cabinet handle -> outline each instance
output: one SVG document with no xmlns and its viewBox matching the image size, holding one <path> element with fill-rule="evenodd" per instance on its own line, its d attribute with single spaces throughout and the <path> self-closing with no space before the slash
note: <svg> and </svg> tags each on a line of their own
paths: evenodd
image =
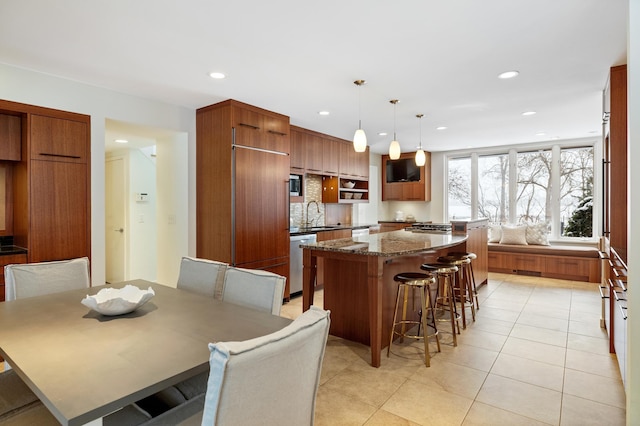
<svg viewBox="0 0 640 426">
<path fill-rule="evenodd" d="M 238 123 L 240 127 L 241 126 L 250 128 L 254 130 L 258 130 L 261 128 L 257 126 L 244 123 Z"/>
<path fill-rule="evenodd" d="M 286 136 L 287 134 L 282 132 L 278 132 L 273 130 L 268 130 L 268 134 L 269 133 L 281 136 Z"/>
<path fill-rule="evenodd" d="M 42 152 L 38 154 L 44 156 L 58 157 L 67 158 L 77 159 L 81 159 L 82 158 L 81 156 L 69 155 L 60 154 L 46 153 L 42 153 Z"/>
</svg>

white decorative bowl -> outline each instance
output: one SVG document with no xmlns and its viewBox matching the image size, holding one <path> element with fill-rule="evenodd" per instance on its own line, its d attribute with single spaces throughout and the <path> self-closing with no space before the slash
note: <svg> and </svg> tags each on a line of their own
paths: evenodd
<svg viewBox="0 0 640 426">
<path fill-rule="evenodd" d="M 147 290 L 142 290 L 135 286 L 131 285 L 127 285 L 121 289 L 111 288 L 105 288 L 100 290 L 96 295 L 92 296 L 87 295 L 81 302 L 84 305 L 101 314 L 110 316 L 126 314 L 134 311 L 138 308 L 143 305 L 156 294 L 150 286 Z"/>
<path fill-rule="evenodd" d="M 343 187 L 346 188 L 350 189 L 354 188 L 355 184 L 355 182 L 349 181 L 347 182 L 343 182 Z"/>
<path fill-rule="evenodd" d="M 353 197 L 353 193 L 347 192 L 345 193 L 344 194 L 344 198 L 347 199 L 351 199 Z"/>
<path fill-rule="evenodd" d="M 361 199 L 363 194 L 361 193 L 354 193 L 353 198 L 356 199 Z"/>
</svg>

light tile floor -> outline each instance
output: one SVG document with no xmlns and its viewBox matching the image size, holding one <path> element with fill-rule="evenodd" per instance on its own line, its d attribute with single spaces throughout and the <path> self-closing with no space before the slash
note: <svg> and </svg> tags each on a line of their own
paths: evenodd
<svg viewBox="0 0 640 426">
<path fill-rule="evenodd" d="M 615 355 L 609 355 L 607 333 L 600 328 L 601 299 L 596 284 L 501 274 L 490 274 L 489 283 L 479 289 L 480 306 L 475 323 L 470 323 L 458 338 L 458 347 L 451 346 L 451 334 L 441 333 L 442 351 L 437 353 L 435 342 L 431 344 L 431 368 L 426 368 L 422 362 L 421 342 L 393 346 L 390 358 L 383 349 L 381 368 L 369 366 L 370 354 L 367 347 L 332 336 L 328 339 L 316 407 L 315 425 L 426 425 L 610 425 L 625 425 L 625 395 Z M 302 300 L 299 296 L 283 306 L 282 315 L 293 319 L 301 313 Z M 322 307 L 322 291 L 317 291 L 315 304 Z"/>
</svg>

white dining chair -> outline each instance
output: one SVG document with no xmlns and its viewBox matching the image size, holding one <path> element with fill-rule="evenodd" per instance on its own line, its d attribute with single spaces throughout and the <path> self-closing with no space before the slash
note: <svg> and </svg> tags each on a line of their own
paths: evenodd
<svg viewBox="0 0 640 426">
<path fill-rule="evenodd" d="M 180 266 L 180 270 L 177 284 L 177 288 L 204 295 L 211 296 L 218 300 L 222 300 L 222 292 L 225 272 L 228 266 L 227 263 L 200 258 L 186 257 L 182 257 Z"/>
<path fill-rule="evenodd" d="M 283 329 L 268 335 L 241 342 L 222 342 L 209 344 L 210 353 L 210 371 L 202 420 L 202 425 L 272 425 L 287 426 L 312 425 L 314 421 L 315 403 L 330 321 L 330 312 L 313 306 Z"/>
<path fill-rule="evenodd" d="M 272 313 L 274 315 L 279 315 L 282 307 L 286 278 L 277 274 L 267 271 L 241 268 L 229 266 L 225 272 L 223 290 L 222 301 L 236 304 L 255 309 Z"/>
<path fill-rule="evenodd" d="M 5 301 L 11 301 L 17 299 L 55 293 L 75 289 L 86 288 L 90 287 L 89 261 L 87 257 L 68 260 L 22 264 L 9 264 L 4 267 L 5 281 Z"/>
</svg>

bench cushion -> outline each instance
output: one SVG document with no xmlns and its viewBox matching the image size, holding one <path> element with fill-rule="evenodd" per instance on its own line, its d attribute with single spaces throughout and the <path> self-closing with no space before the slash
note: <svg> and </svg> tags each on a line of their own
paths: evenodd
<svg viewBox="0 0 640 426">
<path fill-rule="evenodd" d="M 598 250 L 596 247 L 586 246 L 559 245 L 552 245 L 548 246 L 540 245 L 518 245 L 491 243 L 488 243 L 489 251 L 494 252 L 520 253 L 531 254 L 557 256 L 582 257 L 589 258 L 598 258 Z"/>
</svg>

